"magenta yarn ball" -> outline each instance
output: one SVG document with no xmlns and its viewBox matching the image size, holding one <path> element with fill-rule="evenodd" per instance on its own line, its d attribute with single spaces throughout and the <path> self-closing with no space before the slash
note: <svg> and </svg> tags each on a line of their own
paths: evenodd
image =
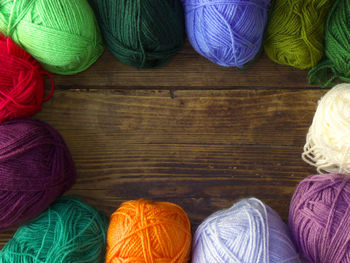
<svg viewBox="0 0 350 263">
<path fill-rule="evenodd" d="M 310 176 L 303 180 L 298 186 L 291 201 L 289 215 L 289 224 L 291 233 L 301 255 L 310 262 L 317 263 L 350 263 L 350 175 L 336 174 L 325 174 L 323 175 L 316 175 Z"/>
<path fill-rule="evenodd" d="M 69 151 L 61 135 L 52 127 L 44 122 L 26 119 L 19 119 L 6 122 L 0 125 L 0 231 L 6 230 L 12 227 L 16 227 L 39 215 L 66 190 L 74 183 L 76 176 L 76 172 L 74 164 Z"/>
</svg>

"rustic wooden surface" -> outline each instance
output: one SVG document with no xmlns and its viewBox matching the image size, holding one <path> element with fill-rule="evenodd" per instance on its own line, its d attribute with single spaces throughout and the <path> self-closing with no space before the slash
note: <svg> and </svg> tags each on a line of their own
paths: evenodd
<svg viewBox="0 0 350 263">
<path fill-rule="evenodd" d="M 87 71 L 73 76 L 55 76 L 56 90 L 52 99 L 44 104 L 43 110 L 34 117 L 48 122 L 61 132 L 71 150 L 79 175 L 77 183 L 66 195 L 77 195 L 90 204 L 104 210 L 108 216 L 125 200 L 142 198 L 174 202 L 182 206 L 189 215 L 194 230 L 203 219 L 216 210 L 231 206 L 237 199 L 254 196 L 261 199 L 279 212 L 283 219 L 287 220 L 289 201 L 298 182 L 308 175 L 315 173 L 315 169 L 304 163 L 300 157 L 306 134 L 314 113 L 317 100 L 327 91 L 306 85 L 307 72 L 274 64 L 264 54 L 255 65 L 246 71 L 220 67 L 197 55 L 188 42 L 168 66 L 159 69 L 139 70 L 119 63 L 108 51 Z M 11 238 L 13 231 L 0 234 L 1 247 Z"/>
</svg>

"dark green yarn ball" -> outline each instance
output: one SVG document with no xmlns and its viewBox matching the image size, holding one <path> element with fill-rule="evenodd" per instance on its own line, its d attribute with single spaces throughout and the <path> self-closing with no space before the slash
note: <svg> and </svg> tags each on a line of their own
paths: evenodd
<svg viewBox="0 0 350 263">
<path fill-rule="evenodd" d="M 340 82 L 350 82 L 350 0 L 337 0 L 328 15 L 327 21 L 325 25 L 325 56 L 321 62 L 309 71 L 309 84 L 321 84 L 322 87 L 332 86 Z"/>
<path fill-rule="evenodd" d="M 75 198 L 61 197 L 43 213 L 38 217 L 34 219 L 27 224 L 22 226 L 18 229 L 13 237 L 0 252 L 0 263 L 93 263 L 100 263 L 104 259 L 106 242 L 107 219 L 105 215 L 86 204 Z"/>
<path fill-rule="evenodd" d="M 178 0 L 90 0 L 99 22 L 106 44 L 117 59 L 126 64 L 142 68 L 149 68 L 162 66 L 168 62 L 182 46 L 185 38 L 184 18 L 184 14 L 181 2 Z"/>
</svg>

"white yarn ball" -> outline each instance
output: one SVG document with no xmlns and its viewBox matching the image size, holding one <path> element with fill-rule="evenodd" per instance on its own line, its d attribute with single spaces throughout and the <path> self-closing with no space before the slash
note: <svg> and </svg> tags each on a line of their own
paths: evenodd
<svg viewBox="0 0 350 263">
<path fill-rule="evenodd" d="M 288 228 L 276 212 L 256 198 L 251 198 L 240 201 L 228 209 L 219 211 L 208 217 L 198 228 L 195 233 L 193 241 L 192 258 L 192 263 L 300 263 L 301 261 L 290 238 Z"/>
<path fill-rule="evenodd" d="M 306 142 L 302 156 L 302 159 L 306 162 L 316 167 L 319 173 L 323 173 L 327 172 L 332 173 L 350 173 L 350 84 L 339 84 L 326 93 L 319 101 L 317 109 L 307 135 Z"/>
</svg>

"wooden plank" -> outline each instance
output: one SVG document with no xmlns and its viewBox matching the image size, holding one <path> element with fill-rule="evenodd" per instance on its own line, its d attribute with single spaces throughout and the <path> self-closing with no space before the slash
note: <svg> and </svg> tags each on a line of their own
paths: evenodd
<svg viewBox="0 0 350 263">
<path fill-rule="evenodd" d="M 297 183 L 306 176 L 315 172 L 313 168 L 304 163 L 300 157 L 306 134 L 314 113 L 317 100 L 326 92 L 322 90 L 269 89 L 251 90 L 177 90 L 172 94 L 166 90 L 111 90 L 99 89 L 87 91 L 75 90 L 56 91 L 53 98 L 44 104 L 43 110 L 34 117 L 48 122 L 61 132 L 71 150 L 79 175 L 77 182 L 66 195 L 77 195 L 90 204 L 102 209 L 109 215 L 125 200 L 142 198 L 174 202 L 180 205 L 188 212 L 194 230 L 203 219 L 214 211 L 231 206 L 236 199 L 254 196 L 262 199 L 279 212 L 285 221 L 287 218 L 289 201 Z M 12 236 L 13 230 L 0 234 L 0 247 Z"/>
<path fill-rule="evenodd" d="M 60 130 L 67 131 L 67 140 L 79 142 L 86 145 L 101 149 L 109 139 L 109 143 L 117 142 L 124 145 L 137 144 L 166 144 L 187 143 L 208 145 L 253 144 L 265 145 L 302 146 L 304 142 L 307 129 L 311 122 L 316 106 L 317 100 L 327 91 L 323 90 L 259 90 L 205 91 L 175 91 L 172 97 L 169 91 L 120 91 L 99 90 L 95 91 L 57 91 L 52 99 L 45 103 L 43 111 L 36 116 L 52 123 Z"/>
<path fill-rule="evenodd" d="M 68 76 L 63 76 L 55 75 L 55 82 L 58 87 L 67 88 L 78 88 L 82 87 L 99 88 L 110 88 L 133 89 L 137 88 L 150 89 L 155 88 L 160 89 L 164 88 L 183 89 L 202 89 L 253 88 L 301 88 L 310 87 L 307 83 L 307 71 L 298 70 L 291 67 L 279 65 L 272 62 L 264 53 L 252 67 L 244 71 L 234 68 L 221 67 L 213 63 L 196 53 L 187 41 L 184 46 L 174 58 L 167 66 L 155 69 L 140 69 L 122 64 L 108 51 L 91 67 L 86 71 L 76 75 Z"/>
</svg>

